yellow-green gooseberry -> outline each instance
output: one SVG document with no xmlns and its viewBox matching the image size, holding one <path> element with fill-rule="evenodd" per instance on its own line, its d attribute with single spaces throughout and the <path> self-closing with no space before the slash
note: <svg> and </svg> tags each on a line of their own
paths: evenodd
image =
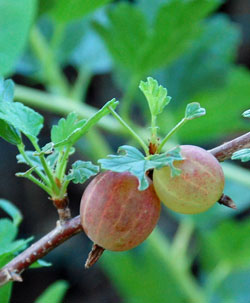
<svg viewBox="0 0 250 303">
<path fill-rule="evenodd" d="M 210 153 L 200 147 L 189 145 L 181 145 L 181 154 L 186 159 L 179 161 L 174 161 L 174 166 L 182 170 L 179 176 L 172 177 L 170 167 L 164 167 L 159 169 L 155 169 L 153 173 L 153 182 L 156 193 L 162 202 L 169 208 L 174 211 L 185 214 L 196 214 L 206 211 L 216 203 L 222 195 L 224 187 L 224 176 L 223 171 L 217 159 Z"/>
</svg>

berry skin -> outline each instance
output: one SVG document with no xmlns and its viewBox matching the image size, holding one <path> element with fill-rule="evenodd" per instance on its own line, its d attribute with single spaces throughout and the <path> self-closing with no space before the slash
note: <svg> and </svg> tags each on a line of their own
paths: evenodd
<svg viewBox="0 0 250 303">
<path fill-rule="evenodd" d="M 181 145 L 181 153 L 185 160 L 174 162 L 175 167 L 182 169 L 181 175 L 173 177 L 171 177 L 171 171 L 170 167 L 165 167 L 158 170 L 155 168 L 153 175 L 153 183 L 157 194 L 160 199 L 166 206 L 174 211 L 184 214 L 197 214 L 205 211 L 214 205 L 222 195 L 224 186 L 224 176 L 223 171 L 217 159 L 207 151 L 199 147 L 190 145 Z"/>
<path fill-rule="evenodd" d="M 145 191 L 138 191 L 138 181 L 136 177 L 127 172 L 119 173 L 110 171 L 106 171 L 93 179 L 84 192 L 81 200 L 80 213 L 82 226 L 88 237 L 96 244 L 106 249 L 114 251 L 122 251 L 130 249 L 138 245 L 147 238 L 154 228 L 158 220 L 160 213 L 160 201 L 155 192 L 152 181 L 148 180 L 150 185 Z"/>
</svg>

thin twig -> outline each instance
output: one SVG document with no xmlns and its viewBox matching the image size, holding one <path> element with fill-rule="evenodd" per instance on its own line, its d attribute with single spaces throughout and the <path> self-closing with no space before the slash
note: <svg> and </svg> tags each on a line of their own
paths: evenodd
<svg viewBox="0 0 250 303">
<path fill-rule="evenodd" d="M 249 132 L 245 134 L 232 140 L 221 145 L 210 150 L 208 151 L 211 153 L 218 159 L 218 161 L 222 162 L 227 159 L 231 158 L 232 154 L 237 151 L 244 148 L 250 147 L 250 132 Z"/>
<path fill-rule="evenodd" d="M 58 223 L 55 229 L 54 229 L 42 238 L 25 250 L 2 268 L 0 271 L 0 287 L 10 281 L 21 281 L 20 274 L 34 262 L 48 254 L 52 250 L 76 234 L 82 231 L 82 227 L 80 221 L 80 215 L 62 224 Z"/>
<path fill-rule="evenodd" d="M 34 262 L 48 254 L 52 250 L 62 243 L 76 234 L 82 231 L 82 227 L 80 221 L 80 215 L 74 218 L 69 220 L 63 224 L 58 224 L 58 226 L 53 230 L 24 251 L 3 267 L 0 271 L 0 286 L 5 284 L 10 281 L 21 281 L 21 273 L 30 266 Z M 223 161 L 230 158 L 234 152 L 243 148 L 250 146 L 250 132 L 233 140 L 229 142 L 223 144 L 209 151 L 211 153 L 220 161 Z"/>
</svg>

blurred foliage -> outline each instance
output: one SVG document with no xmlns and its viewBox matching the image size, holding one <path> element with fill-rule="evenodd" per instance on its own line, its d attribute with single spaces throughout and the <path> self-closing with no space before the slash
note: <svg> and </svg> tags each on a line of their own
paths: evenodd
<svg viewBox="0 0 250 303">
<path fill-rule="evenodd" d="M 60 23 L 66 23 L 72 20 L 81 18 L 95 10 L 99 7 L 100 7 L 112 1 L 110 0 L 87 0 L 83 2 L 84 1 L 78 0 L 74 0 L 48 1 L 46 0 L 41 2 L 41 11 L 44 12 L 46 11 L 50 13 L 55 20 Z"/>
<path fill-rule="evenodd" d="M 56 94 L 67 98 L 69 104 L 78 104 L 81 112 L 95 110 L 94 106 L 86 107 L 87 92 L 92 78 L 97 75 L 107 73 L 112 76 L 112 84 L 122 95 L 120 112 L 140 129 L 147 132 L 149 112 L 146 103 L 138 88 L 139 82 L 152 74 L 168 91 L 169 95 L 173 97 L 168 110 L 159 116 L 160 135 L 164 135 L 183 117 L 187 103 L 197 101 L 206 109 L 207 115 L 188 124 L 174 138 L 173 144 L 180 142 L 192 144 L 214 145 L 249 129 L 249 123 L 240 114 L 249 108 L 250 80 L 249 70 L 235 63 L 239 46 L 242 40 L 240 28 L 226 16 L 215 12 L 220 6 L 221 2 L 217 0 L 202 1 L 198 0 L 139 0 L 134 2 L 101 0 L 71 1 L 0 0 L 0 76 L 20 75 L 24 83 L 41 84 L 51 95 Z M 169 212 L 167 218 L 178 221 L 179 228 L 171 241 L 157 229 L 146 242 L 132 251 L 121 253 L 105 252 L 101 264 L 126 303 L 168 302 L 228 302 L 247 303 L 249 299 L 250 272 L 249 267 L 249 218 L 238 222 L 234 217 L 248 211 L 250 198 L 249 172 L 239 167 L 225 167 L 226 180 L 225 193 L 233 198 L 238 206 L 236 212 L 217 205 L 205 213 L 188 217 L 193 225 L 194 238 L 185 234 L 185 216 Z M 0 206 L 12 219 L 0 219 L 0 266 L 4 265 L 28 245 L 30 240 L 16 239 L 22 217 L 19 211 L 7 201 L 0 199 Z M 106 137 L 98 130 L 86 136 L 84 143 L 91 151 L 90 155 L 94 160 L 101 150 L 112 150 Z M 68 285 L 63 281 L 59 281 L 46 290 L 36 302 L 61 302 Z M 30 97 L 28 90 L 26 96 L 16 94 L 16 99 L 38 107 L 39 91 Z M 12 282 L 0 289 L 0 303 L 9 302 Z M 76 79 L 68 81 L 63 69 L 70 66 L 74 68 Z M 191 271 L 194 258 L 199 268 L 195 278 Z M 127 139 L 122 132 L 118 138 L 124 145 Z M 183 247 L 173 251 L 176 243 L 181 243 Z M 48 110 L 58 112 L 52 106 Z"/>
<path fill-rule="evenodd" d="M 20 252 L 25 249 L 32 239 L 32 237 L 25 240 L 21 239 L 16 240 L 18 232 L 18 228 L 22 220 L 22 215 L 18 209 L 14 205 L 8 201 L 0 198 L 0 208 L 6 212 L 10 216 L 12 220 L 5 218 L 0 219 L 0 268 L 1 268 L 10 261 Z M 8 303 L 10 299 L 11 295 L 12 286 L 13 282 L 11 282 L 0 288 L 0 303 Z M 50 264 L 41 260 L 38 262 L 34 263 L 33 267 L 49 266 Z"/>
<path fill-rule="evenodd" d="M 57 281 L 48 287 L 39 297 L 35 302 L 36 303 L 58 303 L 62 302 L 62 300 L 69 286 L 67 282 L 62 280 L 61 281 Z"/>
<path fill-rule="evenodd" d="M 250 221 L 240 222 L 229 220 L 222 223 L 214 230 L 207 232 L 200 233 L 203 240 L 201 247 L 204 252 L 201 254 L 203 267 L 208 270 L 215 267 L 219 262 L 227 263 L 231 269 L 236 270 L 249 267 L 250 265 L 250 257 L 249 259 L 250 245 L 248 237 L 250 230 Z"/>
<path fill-rule="evenodd" d="M 145 17 L 140 8 L 127 3 L 122 3 L 117 5 L 107 13 L 109 23 L 106 27 L 99 23 L 95 23 L 95 28 L 104 40 L 113 58 L 131 73 L 143 77 L 155 69 L 163 66 L 174 60 L 183 53 L 197 36 L 200 30 L 198 26 L 199 22 L 212 10 L 218 5 L 218 1 L 207 1 L 201 2 L 197 1 L 170 1 L 160 6 L 153 22 L 153 26 L 149 26 Z M 154 5 L 153 0 L 150 4 Z"/>
<path fill-rule="evenodd" d="M 13 0 L 8 1 L 2 0 L 0 2 L 0 9 L 1 13 L 0 24 L 1 31 L 0 32 L 0 72 L 1 76 L 8 75 L 14 70 L 16 62 L 19 58 L 21 53 L 23 52 L 26 45 L 29 33 L 29 29 L 31 25 L 34 20 L 36 9 L 37 0 L 21 0 L 17 2 Z"/>
</svg>

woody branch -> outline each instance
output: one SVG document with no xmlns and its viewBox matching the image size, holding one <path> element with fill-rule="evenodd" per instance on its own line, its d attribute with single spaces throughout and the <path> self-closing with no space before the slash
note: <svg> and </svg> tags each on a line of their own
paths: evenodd
<svg viewBox="0 0 250 303">
<path fill-rule="evenodd" d="M 0 270 L 0 286 L 4 285 L 10 281 L 22 281 L 21 274 L 24 270 L 28 268 L 34 262 L 48 254 L 52 250 L 70 238 L 79 233 L 83 231 L 80 220 L 80 215 L 69 220 L 62 224 L 58 224 L 54 229 L 42 238 L 29 247 L 7 264 Z M 245 134 L 208 151 L 212 154 L 221 162 L 225 160 L 230 158 L 234 152 L 244 148 L 250 147 L 250 132 Z"/>
</svg>

